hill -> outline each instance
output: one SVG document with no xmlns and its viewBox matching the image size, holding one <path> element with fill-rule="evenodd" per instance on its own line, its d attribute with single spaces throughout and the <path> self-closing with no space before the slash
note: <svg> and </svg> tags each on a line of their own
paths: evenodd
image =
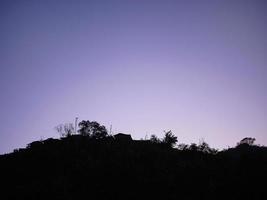
<svg viewBox="0 0 267 200">
<path fill-rule="evenodd" d="M 243 144 L 237 147 L 215 153 L 192 150 L 180 150 L 161 144 L 149 141 L 121 140 L 110 137 L 99 139 L 93 139 L 86 136 L 73 135 L 60 139 L 50 139 L 32 142 L 24 149 L 16 150 L 12 153 L 0 156 L 1 192 L 2 199 L 53 199 L 57 200 L 88 199 L 203 199 L 267 199 L 266 181 L 267 177 L 267 148 Z"/>
</svg>

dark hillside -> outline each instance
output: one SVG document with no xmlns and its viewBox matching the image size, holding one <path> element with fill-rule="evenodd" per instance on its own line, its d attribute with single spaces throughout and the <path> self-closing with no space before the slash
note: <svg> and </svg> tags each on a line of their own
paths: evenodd
<svg viewBox="0 0 267 200">
<path fill-rule="evenodd" d="M 74 135 L 59 140 L 55 139 L 33 142 L 25 149 L 16 150 L 12 153 L 0 156 L 1 184 L 1 193 L 2 199 L 60 199 L 64 200 L 77 199 L 200 199 L 267 199 L 266 181 L 267 177 L 267 148 L 263 147 L 244 145 L 214 154 L 190 150 L 180 150 L 148 141 L 122 141 L 109 137 L 102 139 L 94 139 L 79 135 Z"/>
</svg>

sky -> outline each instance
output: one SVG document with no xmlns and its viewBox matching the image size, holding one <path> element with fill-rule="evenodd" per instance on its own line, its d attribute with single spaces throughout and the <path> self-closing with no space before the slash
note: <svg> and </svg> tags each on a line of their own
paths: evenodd
<svg viewBox="0 0 267 200">
<path fill-rule="evenodd" d="M 256 137 L 256 144 L 267 145 L 267 10 L 267 2 L 263 0 L 153 0 L 93 1 L 67 0 L 35 1 L 1 0 L 0 6 L 0 154 L 12 151 L 16 148 L 22 148 L 32 141 L 51 137 L 60 138 L 54 127 L 60 123 L 74 122 L 76 116 L 80 120 L 98 121 L 109 129 L 112 124 L 112 134 L 120 132 L 131 134 L 134 139 L 147 138 L 153 133 L 162 138 L 165 131 L 171 130 L 178 138 L 179 143 L 198 143 L 202 138 L 214 148 L 225 148 L 233 146 L 244 137 Z"/>
</svg>

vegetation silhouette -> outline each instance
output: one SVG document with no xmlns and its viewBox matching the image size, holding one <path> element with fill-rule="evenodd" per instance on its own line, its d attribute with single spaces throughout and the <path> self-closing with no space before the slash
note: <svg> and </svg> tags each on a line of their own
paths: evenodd
<svg viewBox="0 0 267 200">
<path fill-rule="evenodd" d="M 177 137 L 173 134 L 171 130 L 166 132 L 165 131 L 165 135 L 162 141 L 162 143 L 163 143 L 170 147 L 173 147 L 178 141 Z"/>
<path fill-rule="evenodd" d="M 212 148 L 203 140 L 198 144 L 177 144 L 177 138 L 171 131 L 165 132 L 165 136 L 161 139 L 154 135 L 148 140 L 133 140 L 130 135 L 120 133 L 113 136 L 108 134 L 105 127 L 96 122 L 82 121 L 79 125 L 78 135 L 68 132 L 59 139 L 50 138 L 45 140 L 32 142 L 24 149 L 17 149 L 12 153 L 0 156 L 1 188 L 1 199 L 54 199 L 58 200 L 89 199 L 206 199 L 267 199 L 267 193 L 265 181 L 267 180 L 267 147 L 255 145 L 251 139 L 241 140 L 236 147 L 219 151 Z"/>
<path fill-rule="evenodd" d="M 55 127 L 56 131 L 60 134 L 61 137 L 67 137 L 71 135 L 73 133 L 74 133 L 75 130 L 73 124 L 71 123 L 66 123 L 64 124 L 60 124 Z"/>
<path fill-rule="evenodd" d="M 94 121 L 90 122 L 89 120 L 86 121 L 84 120 L 79 123 L 80 130 L 78 131 L 81 135 L 86 136 L 88 136 L 95 139 L 100 139 L 104 138 L 108 136 L 107 129 L 106 130 L 105 126 L 101 126 L 98 122 Z"/>
</svg>

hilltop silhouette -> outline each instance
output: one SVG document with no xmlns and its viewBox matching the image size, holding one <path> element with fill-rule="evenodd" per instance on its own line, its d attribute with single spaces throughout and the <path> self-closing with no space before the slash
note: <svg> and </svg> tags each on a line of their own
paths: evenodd
<svg viewBox="0 0 267 200">
<path fill-rule="evenodd" d="M 26 149 L 17 149 L 12 153 L 0 156 L 1 190 L 1 199 L 54 199 L 58 200 L 87 199 L 216 199 L 267 199 L 266 181 L 267 177 L 267 148 L 254 145 L 254 138 L 248 138 L 240 142 L 236 147 L 221 151 L 210 148 L 204 141 L 200 145 L 193 144 L 189 145 L 181 144 L 174 148 L 178 138 L 168 130 L 162 140 L 153 135 L 150 140 L 133 140 L 130 135 L 121 133 L 113 136 L 108 134 L 105 128 L 96 122 L 82 121 L 79 125 L 79 134 L 73 135 L 66 128 L 66 134 L 60 139 L 50 139 L 29 143 Z M 65 129 L 60 129 L 62 134 Z"/>
</svg>

